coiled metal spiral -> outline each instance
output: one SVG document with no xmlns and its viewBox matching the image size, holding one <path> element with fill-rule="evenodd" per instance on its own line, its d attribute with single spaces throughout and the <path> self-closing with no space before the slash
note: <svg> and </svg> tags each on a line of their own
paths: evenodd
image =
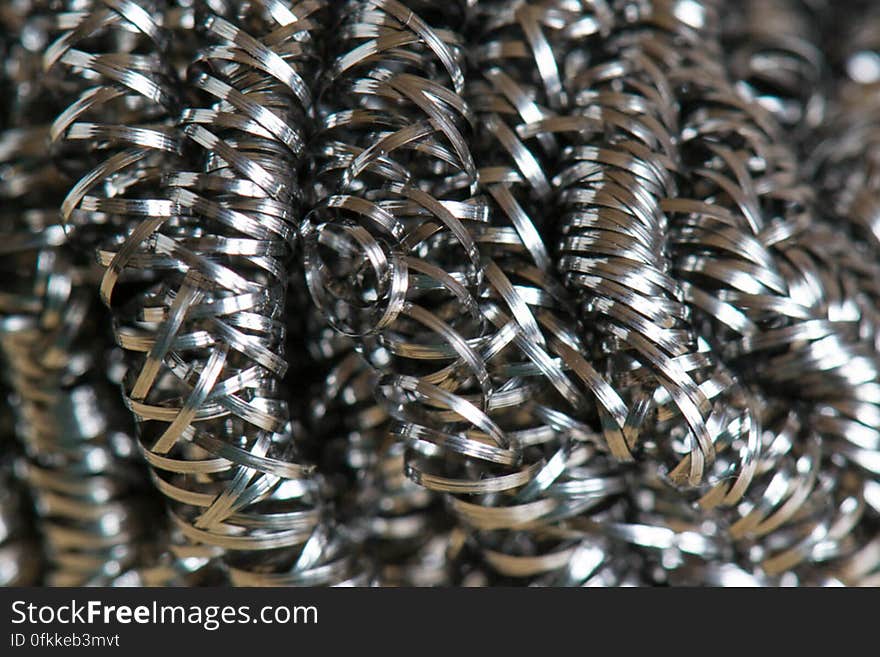
<svg viewBox="0 0 880 657">
<path fill-rule="evenodd" d="M 829 406 L 850 407 L 854 370 L 870 368 L 870 345 L 860 339 L 859 325 L 865 318 L 856 304 L 847 307 L 838 294 L 853 285 L 842 258 L 835 260 L 825 256 L 834 240 L 801 180 L 795 153 L 772 118 L 753 106 L 746 106 L 721 73 L 690 83 L 680 104 L 691 109 L 682 122 L 682 148 L 691 172 L 688 189 L 699 205 L 680 198 L 669 203 L 675 218 L 687 232 L 680 270 L 701 299 L 697 307 L 717 323 L 712 337 L 724 359 L 757 395 L 760 425 L 766 428 L 753 483 L 734 513 L 725 517 L 740 560 L 757 564 L 765 575 L 813 576 L 796 572 L 799 563 L 821 563 L 846 550 L 844 537 L 857 523 L 864 507 L 861 482 L 834 473 L 830 460 L 836 452 L 821 416 L 828 415 Z M 785 396 L 789 411 L 780 411 L 779 397 Z M 716 216 L 719 206 L 730 212 L 725 218 Z M 703 52 L 719 52 L 711 43 Z M 726 245 L 718 238 L 723 230 Z"/>
<path fill-rule="evenodd" d="M 319 182 L 326 195 L 309 217 L 306 271 L 313 295 L 338 329 L 356 335 L 369 359 L 380 372 L 379 395 L 394 420 L 391 433 L 407 444 L 406 474 L 427 488 L 449 494 L 452 511 L 460 518 L 487 565 L 502 576 L 523 577 L 557 570 L 566 564 L 582 539 L 580 532 L 551 526 L 599 503 L 619 490 L 617 475 L 600 465 L 588 466 L 593 450 L 574 441 L 595 439 L 595 431 L 543 401 L 558 395 L 583 412 L 590 402 L 554 358 L 576 361 L 583 387 L 596 382 L 591 366 L 580 357 L 576 334 L 551 312 L 563 290 L 548 275 L 549 259 L 537 231 L 507 186 L 522 174 L 515 165 L 480 168 L 464 139 L 486 115 L 491 130 L 506 130 L 488 98 L 485 115 L 466 104 L 470 75 L 458 65 L 456 47 L 464 17 L 455 25 L 441 18 L 442 31 L 402 11 L 399 3 L 369 2 L 352 6 L 352 48 L 337 58 L 333 97 L 349 101 L 327 113 L 326 165 L 319 161 Z M 325 264 L 330 253 L 346 259 L 346 268 L 335 272 Z M 465 252 L 464 270 L 448 270 L 455 249 Z M 424 171 L 415 185 L 412 174 Z"/>
<path fill-rule="evenodd" d="M 876 585 L 880 566 L 880 336 L 880 186 L 876 163 L 880 17 L 859 4 L 858 21 L 823 0 L 458 0 L 446 4 L 423 0 L 31 0 L 0 11 L 6 77 L 19 84 L 2 109 L 0 196 L 11 201 L 0 217 L 12 288 L 0 295 L 0 335 L 27 475 L 56 583 L 292 585 Z M 157 510 L 145 486 L 144 462 L 171 524 L 156 541 L 142 532 Z M 137 429 L 132 433 L 114 402 L 118 385 Z M 16 562 L 13 578 L 36 571 Z"/>
<path fill-rule="evenodd" d="M 162 23 L 164 5 L 152 13 L 133 3 L 98 3 L 46 51 L 46 67 L 65 66 L 87 80 L 96 76 L 101 84 L 83 89 L 53 126 L 53 137 L 66 148 L 83 139 L 100 162 L 72 188 L 63 206 L 65 220 L 92 225 L 111 217 L 99 254 L 106 269 L 101 285 L 102 298 L 114 308 L 117 341 L 131 355 L 124 393 L 138 423 L 140 444 L 158 489 L 169 499 L 172 522 L 189 540 L 233 553 L 226 562 L 233 583 L 311 583 L 348 577 L 348 560 L 336 552 L 321 525 L 317 480 L 309 476 L 311 468 L 296 461 L 287 401 L 282 397 L 284 322 L 288 261 L 294 240 L 292 203 L 299 196 L 295 167 L 303 152 L 305 124 L 312 107 L 309 80 L 315 69 L 313 37 L 322 2 L 260 3 L 198 8 L 193 19 L 200 34 L 212 43 L 195 55 L 185 82 L 162 55 L 172 38 L 172 27 Z M 129 37 L 127 53 L 86 52 L 79 47 L 123 36 Z"/>
<path fill-rule="evenodd" d="M 130 417 L 115 392 L 115 369 L 107 319 L 99 310 L 93 263 L 69 245 L 57 213 L 67 183 L 48 155 L 48 144 L 51 97 L 44 86 L 34 79 L 53 22 L 34 9 L 34 14 L 10 12 L 3 17 L 10 35 L 15 35 L 6 64 L 11 78 L 21 84 L 8 106 L 11 127 L 0 135 L 1 197 L 4 204 L 0 219 L 5 287 L 3 292 L 0 340 L 7 381 L 13 391 L 16 433 L 25 445 L 24 478 L 29 482 L 49 563 L 47 583 L 58 585 L 106 584 L 135 564 L 148 561 L 161 546 L 161 533 L 154 524 L 158 508 L 136 453 Z"/>
</svg>

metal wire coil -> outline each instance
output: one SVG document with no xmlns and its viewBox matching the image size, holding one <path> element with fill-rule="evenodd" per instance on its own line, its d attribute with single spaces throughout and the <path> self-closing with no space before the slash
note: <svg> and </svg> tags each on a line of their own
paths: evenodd
<svg viewBox="0 0 880 657">
<path fill-rule="evenodd" d="M 70 3 L 25 3 L 0 15 L 23 35 L 0 45 L 18 80 L 44 78 L 14 93 L 2 114 L 13 127 L 0 137 L 0 191 L 26 212 L 5 219 L 18 289 L 1 298 L 4 350 L 38 506 L 86 516 L 39 493 L 49 486 L 41 471 L 79 431 L 82 445 L 107 440 L 98 471 L 58 464 L 70 490 L 105 477 L 135 482 L 142 457 L 172 523 L 159 545 L 142 542 L 134 502 L 94 503 L 88 512 L 113 518 L 118 532 L 100 582 L 260 585 L 849 585 L 876 582 L 878 566 L 878 277 L 875 146 L 877 20 L 847 27 L 822 0 L 723 3 L 712 0 L 367 0 L 90 0 Z M 97 289 L 110 311 L 117 346 L 64 343 L 47 362 L 41 346 L 111 321 L 82 311 Z M 102 408 L 117 383 L 137 424 L 137 452 L 113 415 Z M 49 420 L 37 401 L 45 398 L 101 424 Z M 46 115 L 28 116 L 28 109 L 49 96 Z M 49 545 L 67 540 L 48 523 Z M 83 258 L 95 252 L 101 280 Z M 853 30 L 844 44 L 830 34 Z"/>
</svg>

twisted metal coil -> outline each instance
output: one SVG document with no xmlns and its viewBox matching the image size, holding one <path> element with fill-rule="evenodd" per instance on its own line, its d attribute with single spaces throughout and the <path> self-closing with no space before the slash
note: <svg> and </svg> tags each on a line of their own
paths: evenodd
<svg viewBox="0 0 880 657">
<path fill-rule="evenodd" d="M 416 17 L 397 2 L 354 2 L 341 31 L 352 40 L 337 58 L 329 97 L 338 102 L 324 109 L 324 140 L 318 149 L 318 203 L 305 224 L 307 276 L 312 294 L 335 328 L 358 339 L 362 352 L 379 372 L 378 394 L 393 420 L 391 434 L 406 444 L 406 475 L 431 490 L 449 494 L 449 505 L 491 571 L 502 577 L 529 577 L 563 569 L 587 538 L 582 531 L 562 527 L 564 520 L 615 496 L 620 490 L 619 476 L 595 452 L 596 431 L 574 414 L 591 408 L 590 394 L 605 388 L 582 355 L 577 332 L 552 310 L 566 305 L 565 294 L 550 275 L 550 261 L 535 225 L 522 210 L 512 188 L 526 179 L 512 158 L 524 153 L 497 110 L 507 103 L 497 90 L 486 91 L 480 79 L 472 89 L 486 107 L 468 105 L 470 77 L 458 54 L 468 9 L 428 22 L 430 7 L 415 3 Z M 483 154 L 467 146 L 477 124 L 489 127 L 488 139 L 503 140 L 504 165 L 477 159 Z M 498 68 L 489 73 L 499 79 L 506 75 Z M 487 157 L 499 146 L 486 143 Z M 556 405 L 561 397 L 567 412 Z"/>
<path fill-rule="evenodd" d="M 0 346 L 15 412 L 15 430 L 26 452 L 21 468 L 33 498 L 49 564 L 46 582 L 55 585 L 105 584 L 160 549 L 162 531 L 157 531 L 155 502 L 136 452 L 130 420 L 116 393 L 114 357 L 106 318 L 96 308 L 98 302 L 94 267 L 68 243 L 56 212 L 67 183 L 48 153 L 49 119 L 55 106 L 46 87 L 37 82 L 41 54 L 56 21 L 41 13 L 41 7 L 22 5 L 3 14 L 4 26 L 12 38 L 6 66 L 18 92 L 4 97 L 10 128 L 0 134 L 0 199 L 4 199 L 0 219 L 5 287 L 0 304 Z M 33 560 L 24 559 L 21 567 L 31 567 Z"/>
<path fill-rule="evenodd" d="M 707 76 L 703 66 L 698 83 L 690 74 L 682 106 L 690 108 L 682 123 L 682 149 L 691 173 L 687 193 L 697 202 L 677 198 L 668 204 L 685 237 L 678 269 L 691 286 L 696 308 L 715 321 L 714 341 L 727 364 L 758 394 L 761 426 L 766 427 L 754 482 L 734 514 L 727 514 L 728 530 L 745 562 L 757 564 L 764 575 L 815 578 L 815 573 L 797 572 L 800 563 L 821 566 L 848 551 L 847 534 L 857 524 L 864 509 L 862 480 L 832 474 L 841 423 L 828 416 L 852 413 L 852 404 L 864 409 L 865 394 L 873 385 L 876 358 L 860 327 L 873 326 L 873 312 L 864 304 L 843 301 L 844 290 L 853 291 L 855 284 L 845 257 L 829 257 L 829 252 L 843 254 L 854 246 L 840 241 L 818 214 L 810 192 L 803 185 L 795 151 L 772 118 L 753 105 L 746 105 L 723 75 Z M 781 397 L 790 410 L 779 411 Z M 703 52 L 718 52 L 709 45 Z M 807 123 L 808 111 L 800 114 Z"/>
<path fill-rule="evenodd" d="M 130 356 L 124 385 L 127 403 L 137 419 L 141 450 L 152 469 L 154 485 L 166 496 L 174 528 L 191 542 L 227 552 L 227 576 L 233 584 L 316 583 L 349 579 L 350 559 L 322 525 L 318 496 L 320 482 L 310 476 L 311 467 L 296 461 L 293 428 L 280 382 L 286 372 L 284 310 L 288 281 L 286 266 L 295 239 L 293 203 L 299 196 L 295 170 L 304 150 L 304 127 L 312 108 L 308 81 L 315 75 L 314 39 L 321 2 L 199 5 L 191 20 L 168 4 L 147 7 L 126 1 L 94 3 L 45 53 L 46 69 L 63 68 L 60 85 L 74 100 L 53 124 L 53 137 L 68 161 L 98 159 L 96 167 L 82 172 L 61 207 L 66 222 L 103 228 L 98 259 L 106 269 L 101 284 L 101 298 L 113 308 L 117 340 Z M 210 45 L 195 55 L 184 82 L 172 58 L 165 56 L 175 27 L 189 22 Z"/>
<path fill-rule="evenodd" d="M 347 2 L 338 31 L 341 36 L 320 105 L 320 132 L 315 142 L 316 170 L 313 207 L 304 223 L 306 277 L 311 294 L 334 328 L 355 338 L 361 353 L 378 371 L 376 384 L 382 407 L 365 409 L 379 421 L 387 414 L 392 418 L 391 435 L 407 444 L 406 469 L 412 479 L 438 491 L 478 484 L 425 472 L 425 461 L 445 447 L 466 456 L 473 454 L 511 465 L 519 458 L 507 444 L 483 447 L 485 438 L 468 438 L 442 425 L 466 425 L 469 419 L 498 437 L 500 432 L 480 408 L 455 392 L 471 378 L 465 368 L 477 368 L 483 393 L 488 392 L 489 376 L 475 349 L 477 340 L 487 344 L 485 320 L 479 315 L 475 298 L 481 272 L 476 243 L 465 222 L 485 221 L 485 207 L 474 198 L 476 168 L 462 131 L 472 119 L 462 98 L 461 37 L 452 30 L 463 24 L 465 6 L 456 6 L 452 17 L 441 17 L 442 31 L 399 2 Z M 340 361 L 340 368 L 360 368 L 359 357 L 353 353 Z M 376 462 L 381 442 L 374 436 L 367 459 Z M 429 2 L 412 8 L 431 11 Z M 329 383 L 345 372 L 336 368 Z M 393 505 L 386 493 L 379 502 Z M 367 386 L 373 375 L 363 369 Z"/>
<path fill-rule="evenodd" d="M 595 353 L 626 403 L 625 430 L 632 447 L 641 439 L 653 443 L 644 446 L 669 463 L 669 480 L 681 485 L 700 486 L 715 460 L 715 446 L 721 426 L 709 423 L 712 402 L 700 386 L 713 364 L 710 352 L 699 345 L 679 283 L 671 275 L 668 245 L 668 221 L 661 202 L 676 195 L 677 156 L 672 143 L 678 123 L 668 75 L 686 63 L 680 60 L 687 49 L 672 49 L 673 40 L 692 39 L 690 26 L 673 13 L 674 6 L 659 3 L 615 17 L 612 31 L 595 52 L 585 51 L 580 57 L 590 65 L 569 80 L 574 119 L 561 129 L 567 142 L 556 178 L 559 221 L 558 268 L 579 302 L 582 319 L 597 329 Z M 649 437 L 656 398 L 679 422 L 690 448 L 681 456 Z M 722 381 L 715 391 L 718 395 L 725 387 Z"/>
</svg>

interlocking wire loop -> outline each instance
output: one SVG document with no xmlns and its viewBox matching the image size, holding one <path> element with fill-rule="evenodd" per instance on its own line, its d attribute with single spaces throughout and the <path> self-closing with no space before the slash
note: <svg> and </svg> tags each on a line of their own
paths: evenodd
<svg viewBox="0 0 880 657">
<path fill-rule="evenodd" d="M 137 419 L 140 444 L 156 485 L 167 499 L 173 524 L 189 541 L 227 552 L 228 576 L 234 584 L 311 584 L 349 579 L 350 559 L 321 521 L 320 482 L 296 454 L 296 436 L 282 382 L 289 365 L 284 357 L 288 265 L 296 240 L 297 171 L 304 153 L 318 63 L 314 35 L 321 28 L 322 1 L 199 4 L 190 21 L 205 45 L 192 59 L 185 80 L 164 54 L 173 39 L 175 24 L 163 22 L 168 14 L 123 0 L 98 3 L 45 52 L 46 68 L 65 67 L 67 83 L 79 76 L 88 82 L 54 123 L 53 134 L 61 149 L 83 150 L 99 163 L 73 186 L 62 207 L 66 221 L 94 225 L 111 218 L 98 252 L 104 269 L 101 296 L 114 310 L 117 340 L 130 357 L 124 385 L 127 403 Z M 132 50 L 104 54 L 100 47 L 122 33 Z"/>
<path fill-rule="evenodd" d="M 880 566 L 880 332 L 880 169 L 877 165 L 880 17 L 866 2 L 844 12 L 824 0 L 339 0 L 23 0 L 0 10 L 3 100 L 0 104 L 0 268 L 9 284 L 0 294 L 0 342 L 17 435 L 25 453 L 0 467 L 29 486 L 53 583 L 295 585 L 852 585 L 876 583 Z M 21 561 L 29 539 L 9 493 L 9 533 L 0 535 L 0 568 L 16 581 L 38 576 L 39 560 Z"/>
</svg>

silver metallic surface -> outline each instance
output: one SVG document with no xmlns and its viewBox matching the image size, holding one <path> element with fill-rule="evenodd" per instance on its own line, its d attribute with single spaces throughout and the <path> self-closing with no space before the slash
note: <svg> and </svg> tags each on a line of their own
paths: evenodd
<svg viewBox="0 0 880 657">
<path fill-rule="evenodd" d="M 15 437 L 12 431 L 14 421 L 8 399 L 8 390 L 0 390 L 0 422 L 4 432 L 0 436 L 3 457 L 0 461 L 0 586 L 31 586 L 39 583 L 44 572 L 43 556 L 40 542 L 35 530 L 33 516 L 25 482 L 20 471 L 20 453 L 15 444 Z"/>
<path fill-rule="evenodd" d="M 0 291 L 0 335 L 27 475 L 56 583 L 291 585 L 777 586 L 877 584 L 880 570 L 880 167 L 880 13 L 838 12 L 825 0 L 452 0 L 79 0 L 59 3 L 31 0 L 0 11 L 9 32 L 0 43 L 10 90 L 0 135 L 0 248 L 11 287 Z M 167 517 L 161 539 L 143 536 L 147 524 Z"/>
<path fill-rule="evenodd" d="M 14 427 L 25 454 L 15 466 L 29 485 L 48 567 L 44 582 L 51 585 L 105 584 L 162 549 L 163 526 L 155 521 L 161 513 L 137 454 L 130 417 L 116 393 L 114 354 L 107 316 L 101 312 L 92 259 L 70 247 L 57 211 L 68 182 L 53 162 L 48 147 L 50 113 L 55 107 L 48 89 L 37 81 L 42 54 L 52 23 L 35 6 L 33 14 L 3 14 L 3 22 L 11 41 L 5 67 L 18 93 L 4 96 L 5 110 L 13 127 L 0 132 L 0 164 L 2 168 L 0 236 L 4 282 L 0 336 L 5 383 L 12 389 L 8 398 L 14 410 Z M 11 492 L 4 505 L 4 513 L 12 513 L 16 501 Z M 20 567 L 29 567 L 34 555 L 24 557 Z"/>
<path fill-rule="evenodd" d="M 62 68 L 66 82 L 82 77 L 81 88 L 53 125 L 52 138 L 65 149 L 85 145 L 100 162 L 73 186 L 61 208 L 66 222 L 96 224 L 102 216 L 114 217 L 98 250 L 104 270 L 100 296 L 113 308 L 117 342 L 128 353 L 128 371 L 123 383 L 127 403 L 138 422 L 139 442 L 156 487 L 167 499 L 172 526 L 193 544 L 203 544 L 226 553 L 224 564 L 232 584 L 311 584 L 348 581 L 356 565 L 322 516 L 321 482 L 296 455 L 296 432 L 281 382 L 289 365 L 284 357 L 288 264 L 296 239 L 293 221 L 301 194 L 296 177 L 305 142 L 318 63 L 314 34 L 321 26 L 324 3 L 307 0 L 292 3 L 266 2 L 198 5 L 191 21 L 199 42 L 183 79 L 164 55 L 178 25 L 161 23 L 133 2 L 100 4 L 44 53 L 46 69 Z M 133 32 L 130 55 L 80 51 L 77 42 L 99 30 Z M 139 109 L 138 124 L 126 119 L 131 106 Z M 135 290 L 124 290 L 133 278 Z"/>
</svg>

